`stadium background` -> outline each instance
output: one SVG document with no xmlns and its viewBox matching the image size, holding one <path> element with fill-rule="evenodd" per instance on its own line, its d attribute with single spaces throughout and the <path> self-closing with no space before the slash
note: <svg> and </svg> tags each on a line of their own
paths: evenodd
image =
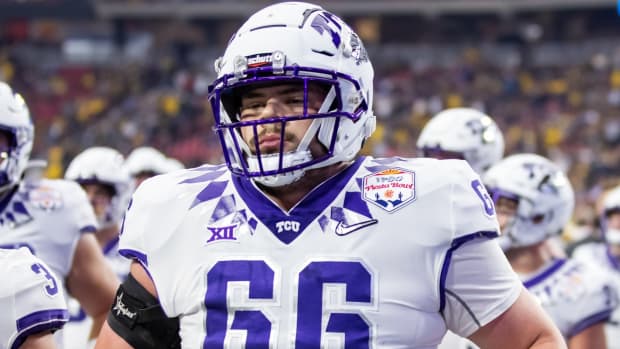
<svg viewBox="0 0 620 349">
<path fill-rule="evenodd" d="M 551 158 L 567 171 L 578 195 L 574 223 L 580 227 L 596 226 L 596 202 L 603 190 L 620 183 L 620 20 L 615 0 L 370 0 L 316 1 L 346 19 L 363 39 L 375 68 L 375 109 L 380 125 L 363 152 L 380 156 L 416 156 L 415 141 L 425 122 L 442 108 L 471 105 L 491 115 L 498 123 L 506 138 L 506 153 L 535 152 Z M 35 122 L 36 137 L 33 158 L 48 159 L 47 176 L 61 177 L 67 165 L 78 152 L 92 145 L 112 146 L 127 155 L 136 146 L 151 145 L 182 161 L 187 166 L 221 162 L 220 146 L 215 137 L 205 90 L 214 76 L 212 62 L 222 52 L 235 27 L 269 1 L 143 0 L 33 0 L 0 1 L 0 79 L 8 82 L 26 98 Z"/>
</svg>

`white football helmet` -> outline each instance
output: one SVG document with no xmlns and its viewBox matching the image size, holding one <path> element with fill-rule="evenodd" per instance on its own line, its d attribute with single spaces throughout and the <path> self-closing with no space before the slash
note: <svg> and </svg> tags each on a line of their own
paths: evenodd
<svg viewBox="0 0 620 349">
<path fill-rule="evenodd" d="M 9 137 L 9 145 L 8 149 L 0 149 L 0 194 L 6 191 L 19 183 L 27 166 L 33 146 L 34 134 L 34 127 L 32 123 L 27 105 L 21 95 L 14 92 L 9 85 L 0 81 L 0 131 L 6 132 Z"/>
<path fill-rule="evenodd" d="M 171 167 L 167 157 L 162 153 L 156 149 L 151 147 L 140 147 L 135 149 L 130 153 L 125 162 L 125 165 L 130 174 L 133 176 L 137 175 L 141 173 L 149 172 L 155 175 L 166 173 L 170 171 Z"/>
<path fill-rule="evenodd" d="M 249 177 L 267 186 L 280 186 L 292 183 L 301 177 L 307 169 L 322 167 L 339 162 L 353 159 L 359 151 L 363 143 L 374 132 L 376 119 L 372 111 L 374 71 L 362 42 L 352 29 L 339 18 L 316 5 L 300 2 L 283 2 L 266 7 L 250 17 L 234 35 L 229 43 L 224 55 L 216 61 L 215 66 L 218 77 L 209 88 L 209 96 L 215 119 L 215 129 L 220 139 L 227 164 L 233 173 Z M 244 86 L 299 82 L 307 97 L 308 83 L 316 83 L 326 85 L 329 91 L 317 114 L 283 115 L 267 119 L 240 122 L 238 115 L 239 107 L 238 102 Z M 249 146 L 241 137 L 240 130 L 242 126 L 253 128 L 255 134 L 259 125 L 272 124 L 280 128 L 283 135 L 289 120 L 312 119 L 312 123 L 295 151 L 285 153 L 281 142 L 279 154 L 252 154 Z M 309 144 L 316 137 L 327 150 L 327 155 L 315 158 L 310 154 Z"/>
<path fill-rule="evenodd" d="M 610 191 L 606 194 L 603 203 L 603 216 L 602 220 L 603 224 L 603 230 L 605 239 L 608 243 L 615 244 L 620 244 L 620 229 L 607 227 L 606 218 L 611 214 L 620 214 L 620 185 Z"/>
<path fill-rule="evenodd" d="M 502 228 L 501 245 L 509 248 L 527 246 L 535 244 L 561 232 L 570 219 L 574 208 L 574 195 L 572 187 L 566 175 L 551 161 L 541 156 L 533 154 L 518 154 L 507 157 L 491 167 L 483 176 L 484 184 L 496 203 L 502 197 L 518 201 L 516 215 Z"/>
<path fill-rule="evenodd" d="M 122 154 L 112 148 L 104 147 L 91 147 L 78 154 L 71 162 L 68 167 L 65 174 L 65 179 L 72 180 L 82 184 L 101 184 L 108 185 L 114 188 L 114 193 L 109 207 L 104 217 L 98 217 L 99 221 L 100 227 L 104 228 L 121 222 L 124 212 L 127 207 L 130 197 L 133 191 L 132 180 L 124 165 L 124 158 Z"/>
<path fill-rule="evenodd" d="M 481 174 L 492 165 L 496 163 L 503 157 L 504 149 L 504 138 L 496 123 L 487 115 L 477 110 L 469 108 L 451 108 L 436 114 L 423 128 L 417 142 L 417 147 L 422 156 L 436 158 L 456 158 L 466 160 L 477 173 Z"/>
<path fill-rule="evenodd" d="M 165 169 L 166 167 L 166 173 L 175 171 L 180 170 L 185 168 L 184 164 L 180 161 L 174 158 L 166 158 L 166 164 Z"/>
</svg>

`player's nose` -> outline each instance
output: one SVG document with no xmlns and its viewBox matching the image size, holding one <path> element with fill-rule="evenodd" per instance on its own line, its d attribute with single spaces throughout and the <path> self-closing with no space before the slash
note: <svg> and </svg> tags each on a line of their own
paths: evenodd
<svg viewBox="0 0 620 349">
<path fill-rule="evenodd" d="M 285 107 L 284 103 L 277 97 L 270 97 L 266 102 L 261 114 L 261 118 L 268 118 L 273 117 L 282 116 L 286 114 Z"/>
</svg>

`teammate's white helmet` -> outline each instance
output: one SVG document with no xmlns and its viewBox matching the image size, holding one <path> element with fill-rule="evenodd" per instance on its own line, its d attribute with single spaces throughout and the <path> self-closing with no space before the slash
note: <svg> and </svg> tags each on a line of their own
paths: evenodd
<svg viewBox="0 0 620 349">
<path fill-rule="evenodd" d="M 605 221 L 607 216 L 613 213 L 617 213 L 620 214 L 620 185 L 607 193 L 604 199 L 603 204 L 603 227 L 605 239 L 608 243 L 615 244 L 620 244 L 620 229 L 616 228 L 607 227 Z"/>
<path fill-rule="evenodd" d="M 469 108 L 451 108 L 443 111 L 434 116 L 424 127 L 417 141 L 417 147 L 423 156 L 438 158 L 459 158 L 467 161 L 476 172 L 481 174 L 492 165 L 496 163 L 503 157 L 504 149 L 504 139 L 502 133 L 491 117 L 477 110 Z"/>
<path fill-rule="evenodd" d="M 166 173 L 169 172 L 180 170 L 185 168 L 184 164 L 180 161 L 174 158 L 166 158 Z"/>
<path fill-rule="evenodd" d="M 169 172 L 170 166 L 166 157 L 166 156 L 156 149 L 151 147 L 140 147 L 135 149 L 130 153 L 125 162 L 125 165 L 127 169 L 132 176 L 145 172 L 151 172 L 154 174 L 161 174 Z"/>
<path fill-rule="evenodd" d="M 515 216 L 502 229 L 502 247 L 520 247 L 535 244 L 561 232 L 570 219 L 574 208 L 574 195 L 572 187 L 566 175 L 551 161 L 541 156 L 533 154 L 518 154 L 507 157 L 491 167 L 483 176 L 483 180 L 490 194 L 496 203 L 501 197 L 517 200 L 518 204 Z"/>
<path fill-rule="evenodd" d="M 10 138 L 9 149 L 0 149 L 0 193 L 5 191 L 17 184 L 21 179 L 28 162 L 32 149 L 34 137 L 34 127 L 32 123 L 27 105 L 21 95 L 14 92 L 9 85 L 0 81 L 0 130 L 6 132 Z"/>
<path fill-rule="evenodd" d="M 125 167 L 123 155 L 114 149 L 106 147 L 91 147 L 78 154 L 70 163 L 65 174 L 66 179 L 75 181 L 81 184 L 99 184 L 108 185 L 114 188 L 114 193 L 109 207 L 104 217 L 100 217 L 100 226 L 105 227 L 120 223 L 133 189 L 131 177 Z"/>
<path fill-rule="evenodd" d="M 209 96 L 215 119 L 215 129 L 221 142 L 227 164 L 233 173 L 249 177 L 267 186 L 282 186 L 301 178 L 305 170 L 353 159 L 359 151 L 363 143 L 375 129 L 376 120 L 372 110 L 374 72 L 362 42 L 352 29 L 339 18 L 316 5 L 300 2 L 283 2 L 266 7 L 250 17 L 234 35 L 229 43 L 224 55 L 215 62 L 218 78 L 209 88 Z M 316 114 L 289 115 L 259 120 L 240 122 L 238 116 L 238 103 L 241 87 L 296 81 L 307 93 L 308 83 L 313 82 L 329 86 L 329 92 L 322 106 Z M 251 127 L 256 131 L 259 124 L 273 124 L 285 131 L 288 121 L 311 118 L 313 122 L 296 151 L 284 153 L 281 145 L 279 154 L 251 154 L 250 147 L 241 137 L 239 129 L 243 126 Z M 327 155 L 316 159 L 311 156 L 308 145 L 315 136 L 327 150 Z"/>
</svg>

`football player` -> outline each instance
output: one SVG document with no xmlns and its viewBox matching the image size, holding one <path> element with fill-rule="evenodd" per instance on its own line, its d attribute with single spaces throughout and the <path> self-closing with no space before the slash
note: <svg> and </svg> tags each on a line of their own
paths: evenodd
<svg viewBox="0 0 620 349">
<path fill-rule="evenodd" d="M 501 131 L 493 119 L 485 113 L 472 108 L 449 108 L 433 116 L 421 131 L 417 143 L 418 152 L 420 156 L 438 159 L 458 159 L 465 160 L 480 176 L 492 165 L 498 162 L 504 155 L 504 139 Z M 462 343 L 469 343 L 449 330 L 438 348 L 443 349 L 453 349 L 463 345 Z"/>
<path fill-rule="evenodd" d="M 53 349 L 57 347 L 52 333 L 62 328 L 68 319 L 68 314 L 61 282 L 44 262 L 32 255 L 27 248 L 23 247 L 18 249 L 0 249 L 0 277 L 7 282 L 0 283 L 0 308 L 2 312 L 0 319 L 0 349 Z"/>
<path fill-rule="evenodd" d="M 7 84 L 0 82 L 0 247 L 7 248 L 26 247 L 39 258 L 47 263 L 51 271 L 61 279 L 59 287 L 66 288 L 71 295 L 78 300 L 87 313 L 96 319 L 91 337 L 98 332 L 113 299 L 115 290 L 118 286 L 118 280 L 106 264 L 93 233 L 96 229 L 97 222 L 83 190 L 74 182 L 41 178 L 36 180 L 30 176 L 24 180 L 24 171 L 27 166 L 33 143 L 34 129 L 26 103 L 20 95 L 13 92 Z M 63 342 L 59 334 L 57 341 Z"/>
<path fill-rule="evenodd" d="M 562 337 L 533 298 L 525 291 L 494 240 L 499 231 L 492 204 L 478 176 L 464 161 L 450 160 L 357 157 L 357 153 L 376 126 L 372 110 L 373 69 L 360 38 L 340 18 L 318 6 L 300 2 L 284 2 L 266 7 L 249 18 L 232 38 L 224 54 L 215 64 L 218 76 L 208 91 L 227 165 L 209 165 L 147 179 L 135 192 L 121 232 L 120 252 L 134 260 L 129 278 L 119 289 L 115 303 L 97 343 L 97 348 L 185 348 L 435 348 L 448 328 L 488 348 L 563 348 Z"/>
<path fill-rule="evenodd" d="M 545 240 L 555 235 L 560 234 L 572 215 L 574 204 L 573 190 L 567 177 L 557 166 L 547 159 L 533 154 L 520 154 L 507 157 L 489 169 L 484 176 L 484 182 L 494 200 L 502 233 L 501 241 L 511 265 L 529 291 L 533 293 L 554 321 L 566 339 L 570 349 L 607 349 L 604 331 L 604 324 L 618 304 L 617 289 L 608 275 L 585 263 L 573 259 L 557 258 L 552 255 L 545 246 Z"/>
<path fill-rule="evenodd" d="M 592 242 L 584 244 L 576 248 L 573 254 L 573 257 L 584 262 L 592 263 L 599 268 L 602 267 L 611 275 L 620 289 L 620 185 L 607 193 L 603 199 L 602 226 L 604 237 L 604 243 Z M 612 315 L 609 321 L 606 323 L 605 330 L 607 337 L 607 344 L 610 349 L 620 349 L 620 315 L 620 307 Z"/>
<path fill-rule="evenodd" d="M 85 191 L 97 218 L 99 228 L 95 235 L 106 260 L 119 279 L 123 280 L 129 272 L 129 261 L 118 254 L 119 231 L 123 215 L 133 191 L 132 179 L 126 169 L 123 155 L 114 149 L 107 147 L 91 147 L 78 154 L 70 163 L 65 173 L 65 179 L 77 182 Z M 69 298 L 70 321 L 65 327 L 65 342 L 64 349 L 80 349 L 85 347 L 92 321 L 79 306 L 75 300 Z"/>
</svg>

